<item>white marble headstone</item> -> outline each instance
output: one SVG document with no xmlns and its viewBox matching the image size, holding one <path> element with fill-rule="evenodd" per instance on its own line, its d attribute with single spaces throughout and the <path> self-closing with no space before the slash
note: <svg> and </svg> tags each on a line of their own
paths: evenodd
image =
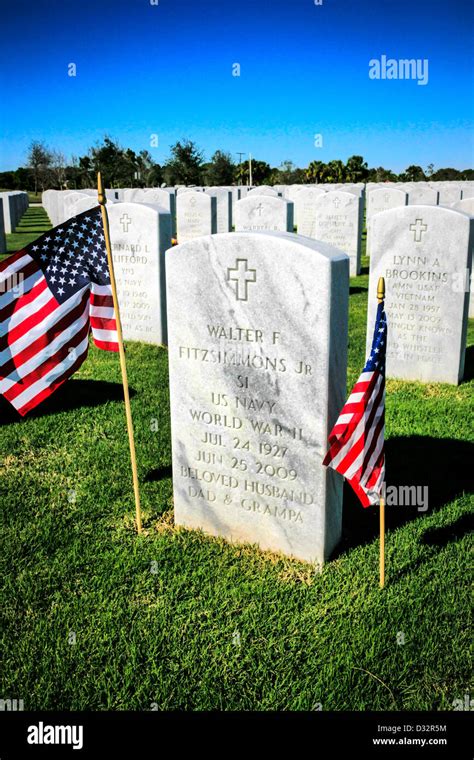
<svg viewBox="0 0 474 760">
<path fill-rule="evenodd" d="M 221 187 L 208 187 L 205 192 L 210 195 L 216 198 L 217 228 L 217 232 L 221 233 L 232 231 L 232 192 L 229 188 Z"/>
<path fill-rule="evenodd" d="M 401 206 L 407 205 L 408 196 L 407 191 L 391 187 L 374 189 L 367 195 L 367 208 L 366 219 L 367 235 L 366 254 L 370 256 L 371 236 L 370 225 L 372 217 L 377 213 Z"/>
<path fill-rule="evenodd" d="M 6 253 L 6 245 L 5 228 L 3 208 L 4 208 L 4 199 L 0 197 L 0 254 Z"/>
<path fill-rule="evenodd" d="M 294 208 L 293 203 L 277 196 L 265 195 L 253 195 L 249 192 L 246 197 L 235 203 L 235 231 L 284 231 L 293 232 L 294 226 Z"/>
<path fill-rule="evenodd" d="M 293 193 L 293 200 L 295 212 L 295 222 L 298 234 L 301 235 L 315 238 L 316 212 L 315 199 L 321 195 L 324 195 L 326 191 L 324 189 L 315 187 L 301 187 L 298 191 Z"/>
<path fill-rule="evenodd" d="M 171 246 L 171 217 L 168 211 L 160 206 L 138 203 L 116 203 L 107 205 L 110 228 L 112 250 L 122 325 L 125 340 L 133 340 L 156 345 L 167 345 L 166 294 L 165 265 L 164 257 L 165 251 Z"/>
<path fill-rule="evenodd" d="M 438 190 L 428 186 L 415 184 L 408 186 L 408 205 L 437 205 L 439 196 Z"/>
<path fill-rule="evenodd" d="M 362 211 L 362 199 L 357 195 L 340 190 L 335 190 L 320 195 L 314 200 L 315 212 L 314 238 L 331 244 L 343 251 L 350 257 L 350 275 L 354 276 L 360 274 L 361 259 Z"/>
<path fill-rule="evenodd" d="M 177 208 L 177 238 L 179 243 L 183 243 L 194 238 L 204 235 L 213 234 L 217 232 L 217 203 L 216 198 L 200 191 L 190 191 L 179 193 L 176 200 Z"/>
<path fill-rule="evenodd" d="M 175 522 L 181 525 L 238 542 L 248 542 L 310 562 L 323 563 L 338 542 L 341 529 L 342 484 L 340 476 L 321 465 L 328 447 L 327 438 L 345 400 L 349 271 L 348 257 L 334 247 L 289 233 L 234 233 L 199 238 L 169 250 L 166 255 L 169 331 L 169 352 Z"/>
<path fill-rule="evenodd" d="M 377 301 L 376 297 L 378 277 L 384 276 L 386 288 L 386 309 L 388 324 L 387 360 L 387 376 L 400 379 L 457 384 L 463 377 L 469 293 L 466 289 L 466 278 L 470 265 L 470 217 L 458 211 L 438 206 L 407 206 L 397 208 L 375 215 L 371 223 L 372 241 L 370 268 L 367 349 L 370 349 Z"/>
<path fill-rule="evenodd" d="M 165 208 L 170 212 L 172 220 L 173 235 L 176 235 L 176 196 L 173 189 L 154 188 L 145 192 L 142 199 L 144 203 L 159 205 Z"/>
</svg>

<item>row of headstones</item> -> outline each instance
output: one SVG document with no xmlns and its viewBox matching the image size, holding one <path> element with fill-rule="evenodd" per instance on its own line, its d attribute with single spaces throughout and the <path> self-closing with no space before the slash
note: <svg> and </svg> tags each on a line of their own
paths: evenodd
<svg viewBox="0 0 474 760">
<path fill-rule="evenodd" d="M 253 189 L 244 186 L 232 187 L 178 187 L 139 189 L 118 189 L 105 191 L 109 202 L 120 201 L 150 203 L 161 205 L 169 209 L 176 220 L 177 197 L 181 194 L 193 191 L 203 192 L 216 197 L 217 205 L 217 232 L 232 230 L 232 212 L 234 203 L 249 195 L 265 195 L 282 197 L 294 203 L 294 221 L 299 229 L 300 234 L 306 234 L 305 229 L 310 223 L 306 217 L 313 200 L 323 192 L 339 191 L 352 193 L 364 199 L 366 192 L 368 199 L 368 214 L 391 207 L 391 201 L 383 199 L 391 189 L 406 193 L 406 202 L 412 205 L 449 205 L 461 199 L 474 196 L 474 184 L 469 182 L 462 183 L 432 183 L 431 187 L 424 183 L 386 183 L 382 185 L 370 184 L 365 188 L 363 184 L 335 184 L 276 186 L 261 186 Z M 86 190 L 48 191 L 43 194 L 43 202 L 54 224 L 59 224 L 65 220 L 74 203 L 89 196 L 95 199 L 97 190 Z M 384 190 L 379 193 L 372 194 L 374 190 Z M 437 184 L 441 185 L 437 190 L 432 187 Z"/>
<path fill-rule="evenodd" d="M 235 203 L 234 218 L 236 231 L 257 231 L 262 232 L 293 231 L 294 205 L 299 211 L 298 233 L 331 244 L 349 256 L 351 276 L 359 274 L 362 226 L 362 205 L 361 196 L 343 191 L 332 191 L 326 192 L 311 188 L 300 189 L 294 196 L 297 200 L 293 202 L 278 197 L 268 188 L 257 188 Z M 212 189 L 217 195 L 180 188 L 177 219 L 178 233 L 178 243 L 184 243 L 193 238 L 230 230 L 232 205 L 230 199 L 231 193 L 222 188 Z M 372 189 L 369 195 L 367 223 L 367 249 L 370 253 L 372 236 L 371 225 L 376 213 L 408 205 L 409 194 L 396 188 L 387 187 L 383 189 Z M 145 205 L 157 205 L 169 211 L 171 217 L 172 235 L 176 235 L 176 197 L 174 192 L 162 188 L 148 191 L 139 190 L 123 191 L 124 197 Z M 67 195 L 62 194 L 61 222 L 95 206 L 97 202 L 95 192 L 81 193 L 66 191 Z M 468 197 L 454 203 L 452 207 L 474 216 L 474 197 Z M 227 225 L 218 227 L 218 203 L 225 200 L 227 209 Z M 123 231 L 127 231 L 132 218 L 123 207 L 120 220 Z M 119 191 L 113 190 L 109 192 L 109 203 L 115 203 Z M 49 199 L 56 191 L 46 191 L 44 199 L 46 207 L 51 206 Z M 474 316 L 474 298 L 470 299 L 469 316 Z"/>
<path fill-rule="evenodd" d="M 348 333 L 349 260 L 346 255 L 328 244 L 285 232 L 237 233 L 196 238 L 165 252 L 175 519 L 178 524 L 232 540 L 256 543 L 263 549 L 277 550 L 307 561 L 322 564 L 339 540 L 341 531 L 342 483 L 340 476 L 322 466 L 328 435 L 345 400 Z M 373 218 L 367 335 L 367 352 L 371 349 L 378 277 L 385 276 L 388 323 L 387 376 L 410 380 L 459 382 L 463 372 L 466 340 L 468 293 L 465 288 L 473 233 L 471 218 L 463 212 L 443 207 L 405 205 L 382 212 Z"/>
<path fill-rule="evenodd" d="M 266 186 L 250 189 L 243 187 L 188 188 L 184 187 L 174 188 L 107 190 L 109 202 L 122 201 L 157 204 L 171 211 L 173 234 L 180 243 L 201 235 L 232 231 L 294 231 L 295 225 L 299 234 L 330 243 L 345 251 L 351 257 L 351 275 L 359 274 L 365 193 L 363 185 L 346 185 L 340 190 L 334 190 L 334 185 L 322 186 L 308 186 L 295 185 L 270 187 Z M 406 188 L 401 190 L 387 183 L 385 187 L 378 189 L 373 186 L 368 194 L 367 211 L 368 243 L 366 253 L 370 254 L 370 220 L 374 214 L 401 205 L 412 204 L 433 205 L 434 191 L 428 187 L 428 196 L 424 199 L 422 190 L 418 186 L 412 191 Z M 44 203 L 54 223 L 58 223 L 96 204 L 96 190 L 81 191 L 50 191 L 44 194 Z M 466 182 L 463 188 L 452 188 L 458 204 L 462 194 L 469 198 L 471 189 Z M 459 207 L 467 210 L 472 206 L 468 200 Z M 441 195 L 437 191 L 436 200 Z"/>
<path fill-rule="evenodd" d="M 0 192 L 0 253 L 6 253 L 6 240 L 5 235 L 15 232 L 16 227 L 29 205 L 27 193 L 22 191 L 13 191 L 9 192 Z"/>
<path fill-rule="evenodd" d="M 279 196 L 274 189 L 267 187 L 251 189 L 240 187 L 231 189 L 216 187 L 201 192 L 200 188 L 191 188 L 140 190 L 109 191 L 108 203 L 129 202 L 158 205 L 170 212 L 172 220 L 172 235 L 181 243 L 203 235 L 234 231 L 294 231 L 296 221 L 298 233 L 330 243 L 347 253 L 351 260 L 351 275 L 360 274 L 361 241 L 363 222 L 363 192 L 327 191 L 317 188 L 299 188 L 298 192 L 294 192 L 294 201 Z M 95 191 L 46 191 L 43 195 L 43 203 L 54 226 L 98 204 Z"/>
<path fill-rule="evenodd" d="M 372 226 L 372 255 L 370 267 L 370 303 L 375 302 L 375 278 L 382 274 L 386 277 L 388 313 L 392 332 L 387 367 L 388 376 L 414 380 L 457 383 L 462 378 L 469 296 L 469 272 L 471 267 L 472 245 L 469 230 L 474 218 L 458 210 L 428 206 L 400 206 L 374 216 Z M 108 208 L 111 231 L 111 238 L 125 338 L 159 345 L 168 343 L 167 330 L 165 254 L 171 257 L 172 221 L 170 212 L 158 205 L 135 203 L 113 203 Z M 242 249 L 242 260 L 238 267 L 239 288 L 245 300 L 251 281 L 246 254 Z M 252 236 L 233 233 L 229 235 L 202 236 L 211 247 L 222 244 L 223 237 L 239 236 L 240 245 Z M 213 298 L 204 289 L 200 299 Z M 287 232 L 287 240 L 301 237 Z M 193 311 L 201 306 L 192 299 Z M 343 254 L 335 245 L 329 248 Z M 369 310 L 369 324 L 373 320 Z"/>
<path fill-rule="evenodd" d="M 172 248 L 172 216 L 162 205 L 126 202 L 109 205 L 112 248 L 125 339 L 169 346 L 174 503 L 176 523 L 234 540 L 246 541 L 308 561 L 323 563 L 338 542 L 341 533 L 342 483 L 339 475 L 321 466 L 330 431 L 345 400 L 348 333 L 349 257 L 332 245 L 288 232 L 254 231 L 200 236 Z M 422 205 L 401 205 L 373 216 L 367 335 L 367 351 L 371 346 L 378 276 L 385 276 L 389 328 L 387 376 L 409 380 L 458 383 L 463 375 L 466 338 L 468 293 L 467 288 L 473 230 L 471 217 L 455 209 Z"/>
</svg>

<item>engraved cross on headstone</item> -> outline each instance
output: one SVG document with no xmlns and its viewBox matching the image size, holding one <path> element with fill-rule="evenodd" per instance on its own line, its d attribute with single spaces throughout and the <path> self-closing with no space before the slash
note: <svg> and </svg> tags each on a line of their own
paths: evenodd
<svg viewBox="0 0 474 760">
<path fill-rule="evenodd" d="M 261 201 L 259 205 L 254 209 L 259 212 L 259 216 L 261 216 L 262 212 L 262 208 L 263 208 Z"/>
<path fill-rule="evenodd" d="M 236 282 L 235 292 L 236 300 L 248 301 L 248 283 L 255 283 L 257 278 L 255 269 L 248 269 L 248 261 L 245 259 L 237 259 L 235 268 L 228 268 L 227 273 L 227 280 Z"/>
<path fill-rule="evenodd" d="M 132 221 L 128 215 L 127 213 L 124 213 L 120 219 L 120 223 L 122 226 L 123 231 L 126 233 L 128 232 L 128 228 Z"/>
<path fill-rule="evenodd" d="M 333 204 L 336 209 L 339 207 L 340 203 L 340 199 L 338 198 L 334 198 L 333 200 Z"/>
<path fill-rule="evenodd" d="M 422 234 L 428 229 L 427 225 L 423 223 L 422 219 L 416 219 L 416 223 L 410 225 L 410 230 L 414 232 L 414 242 L 421 242 L 422 238 Z"/>
</svg>

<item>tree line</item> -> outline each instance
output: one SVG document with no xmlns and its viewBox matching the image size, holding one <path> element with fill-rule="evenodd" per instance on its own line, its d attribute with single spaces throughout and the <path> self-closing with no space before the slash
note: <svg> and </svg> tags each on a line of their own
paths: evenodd
<svg viewBox="0 0 474 760">
<path fill-rule="evenodd" d="M 137 153 L 129 148 L 124 148 L 109 136 L 105 136 L 102 142 L 90 148 L 85 156 L 73 157 L 68 163 L 62 152 L 50 148 L 41 141 L 34 141 L 30 144 L 24 165 L 15 170 L 0 173 L 0 187 L 7 189 L 21 189 L 39 192 L 49 189 L 77 189 L 95 187 L 97 172 L 101 171 L 107 187 L 146 187 L 177 184 L 214 186 L 221 185 L 248 184 L 250 179 L 249 161 L 234 162 L 230 153 L 218 149 L 207 162 L 203 151 L 190 139 L 182 139 L 171 146 L 169 158 L 161 165 L 154 161 L 149 151 L 143 150 Z M 436 169 L 432 163 L 425 169 L 417 165 L 412 165 L 399 175 L 384 167 L 370 168 L 362 156 L 355 155 L 348 158 L 346 162 L 335 160 L 327 162 L 313 161 L 305 168 L 299 168 L 290 160 L 283 161 L 279 167 L 272 167 L 267 162 L 252 158 L 252 184 L 278 184 L 404 181 L 441 180 L 474 180 L 474 170 L 468 169 L 462 171 L 452 168 Z"/>
</svg>

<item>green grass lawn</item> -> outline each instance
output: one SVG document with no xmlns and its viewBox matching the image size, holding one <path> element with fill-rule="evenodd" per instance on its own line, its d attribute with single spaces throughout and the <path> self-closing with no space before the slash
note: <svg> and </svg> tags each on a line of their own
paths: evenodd
<svg viewBox="0 0 474 760">
<path fill-rule="evenodd" d="M 128 364 L 146 533 L 136 536 L 118 357 L 93 349 L 79 373 L 36 412 L 21 421 L 2 399 L 0 410 L 2 537 L 2 641 L 1 697 L 24 699 L 25 709 L 133 709 L 308 710 L 378 710 L 451 710 L 453 701 L 472 691 L 469 656 L 469 517 L 472 507 L 468 481 L 473 459 L 473 331 L 471 323 L 466 381 L 458 387 L 389 381 L 387 389 L 387 435 L 388 483 L 429 485 L 430 507 L 424 515 L 409 507 L 387 508 L 387 587 L 378 590 L 378 510 L 365 510 L 345 491 L 343 541 L 320 575 L 311 566 L 246 546 L 236 546 L 173 526 L 167 351 L 133 343 L 128 346 Z M 363 275 L 352 281 L 348 386 L 354 382 L 363 366 L 368 275 L 365 257 Z M 34 209 L 30 209 L 18 234 L 10 237 L 10 249 L 23 245 L 27 235 L 48 222 Z"/>
<path fill-rule="evenodd" d="M 7 254 L 3 255 L 0 254 L 0 261 L 9 254 L 17 251 L 35 240 L 40 235 L 51 228 L 51 223 L 43 207 L 29 207 L 21 219 L 16 229 L 15 233 L 6 235 L 7 247 Z"/>
</svg>

